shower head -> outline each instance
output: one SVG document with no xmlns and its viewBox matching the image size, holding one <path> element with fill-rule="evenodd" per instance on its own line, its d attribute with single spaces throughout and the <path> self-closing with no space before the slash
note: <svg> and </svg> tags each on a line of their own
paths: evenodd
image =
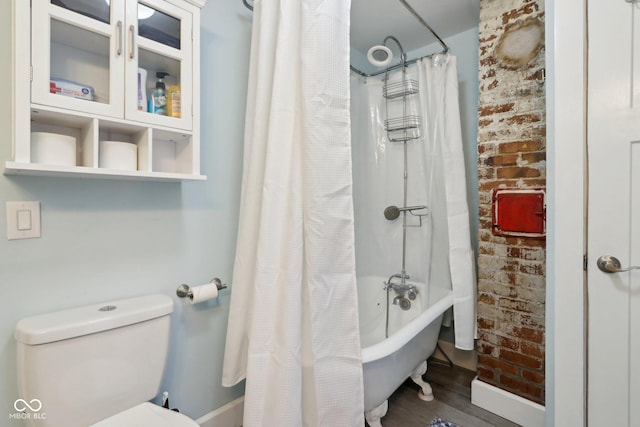
<svg viewBox="0 0 640 427">
<path fill-rule="evenodd" d="M 396 206 L 388 206 L 384 211 L 384 215 L 386 219 L 390 221 L 394 220 L 398 218 L 400 214 L 400 209 Z"/>
<path fill-rule="evenodd" d="M 393 54 L 390 48 L 386 46 L 389 39 L 395 42 L 400 50 L 401 63 L 406 62 L 406 55 L 403 48 L 398 39 L 393 36 L 387 36 L 384 40 L 382 45 L 377 45 L 370 48 L 367 54 L 368 61 L 373 65 L 379 67 L 385 67 L 391 62 L 393 58 Z"/>
<path fill-rule="evenodd" d="M 401 212 L 407 211 L 413 215 L 419 216 L 423 216 L 427 214 L 426 212 L 419 213 L 415 213 L 412 211 L 419 211 L 428 209 L 425 205 L 414 206 L 410 206 L 401 208 L 392 205 L 387 207 L 384 211 L 384 215 L 387 220 L 392 221 L 399 217 Z"/>
</svg>

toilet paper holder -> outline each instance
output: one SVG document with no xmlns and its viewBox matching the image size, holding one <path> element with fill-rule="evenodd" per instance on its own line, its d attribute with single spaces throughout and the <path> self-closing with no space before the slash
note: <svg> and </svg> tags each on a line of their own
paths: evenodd
<svg viewBox="0 0 640 427">
<path fill-rule="evenodd" d="M 178 297 L 183 298 L 191 297 L 193 294 L 191 289 L 189 285 L 185 284 L 182 284 L 177 288 L 176 293 Z M 222 282 L 219 278 L 214 278 L 209 282 L 215 284 L 218 290 L 226 289 L 228 286 Z"/>
</svg>

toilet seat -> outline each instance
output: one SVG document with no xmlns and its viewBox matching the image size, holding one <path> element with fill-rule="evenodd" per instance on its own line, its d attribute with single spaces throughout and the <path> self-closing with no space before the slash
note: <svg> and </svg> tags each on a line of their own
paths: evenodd
<svg viewBox="0 0 640 427">
<path fill-rule="evenodd" d="M 127 410 L 119 413 L 90 426 L 93 427 L 200 427 L 197 423 L 186 416 L 177 412 L 166 409 L 149 402 L 145 402 Z"/>
</svg>

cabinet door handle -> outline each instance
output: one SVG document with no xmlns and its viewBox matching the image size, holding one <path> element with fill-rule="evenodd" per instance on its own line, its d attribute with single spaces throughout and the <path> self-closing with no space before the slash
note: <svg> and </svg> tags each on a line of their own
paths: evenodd
<svg viewBox="0 0 640 427">
<path fill-rule="evenodd" d="M 135 29 L 134 25 L 130 25 L 129 28 L 129 58 L 133 60 L 135 53 Z"/>
<path fill-rule="evenodd" d="M 122 21 L 118 21 L 116 25 L 117 30 L 116 33 L 116 46 L 117 44 L 116 52 L 116 56 L 120 56 L 122 52 L 122 30 L 123 32 L 122 25 Z"/>
</svg>

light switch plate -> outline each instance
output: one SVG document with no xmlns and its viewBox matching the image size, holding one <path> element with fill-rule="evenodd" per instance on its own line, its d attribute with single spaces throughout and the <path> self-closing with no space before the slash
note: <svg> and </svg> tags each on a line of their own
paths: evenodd
<svg viewBox="0 0 640 427">
<path fill-rule="evenodd" d="M 6 202 L 7 224 L 7 239 L 11 240 L 33 238 L 37 238 L 41 236 L 40 223 L 40 201 L 13 201 L 11 202 Z"/>
</svg>

